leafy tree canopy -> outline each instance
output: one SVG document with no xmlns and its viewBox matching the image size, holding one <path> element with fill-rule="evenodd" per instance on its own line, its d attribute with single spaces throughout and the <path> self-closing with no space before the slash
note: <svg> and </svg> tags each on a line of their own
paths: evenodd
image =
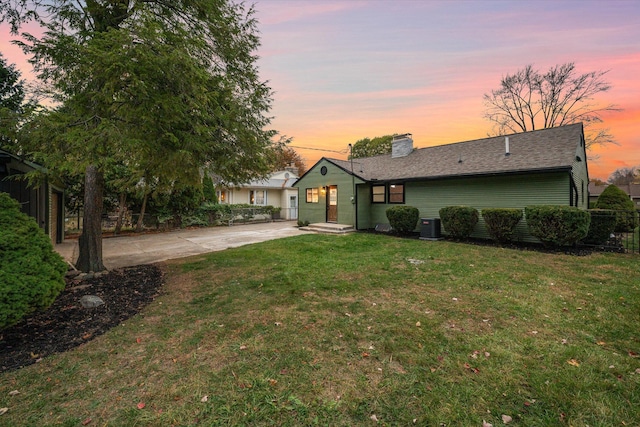
<svg viewBox="0 0 640 427">
<path fill-rule="evenodd" d="M 81 269 L 101 269 L 99 227 L 98 219 L 101 214 L 105 172 L 113 163 L 127 166 L 132 182 L 160 180 L 167 183 L 179 181 L 184 185 L 200 183 L 199 169 L 204 167 L 228 182 L 245 182 L 268 173 L 273 131 L 267 129 L 270 123 L 271 89 L 259 79 L 255 54 L 259 41 L 253 9 L 229 0 L 91 0 L 71 2 L 63 1 L 16 0 L 0 3 L 0 22 L 9 22 L 16 34 L 27 21 L 39 24 L 43 31 L 40 38 L 23 32 L 21 47 L 28 54 L 39 79 L 45 84 L 56 106 L 41 113 L 23 128 L 22 141 L 38 161 L 58 171 L 86 171 L 83 236 L 94 240 L 86 249 L 80 240 L 80 259 L 89 252 L 92 266 L 80 265 Z"/>
<path fill-rule="evenodd" d="M 15 112 L 19 112 L 25 100 L 24 82 L 21 78 L 21 74 L 16 68 L 14 64 L 8 64 L 6 60 L 0 52 L 0 108 Z"/>
<path fill-rule="evenodd" d="M 608 111 L 621 111 L 618 107 L 612 104 L 602 104 L 596 101 L 596 96 L 611 89 L 610 83 L 605 80 L 606 71 L 594 71 L 581 74 L 577 73 L 574 62 L 550 67 L 548 71 L 543 73 L 529 65 L 513 74 L 508 74 L 501 79 L 499 88 L 484 95 L 485 111 L 484 117 L 494 124 L 492 134 L 498 135 L 542 129 L 583 122 L 586 130 L 585 135 L 587 147 L 598 144 L 606 144 L 615 142 L 608 129 L 597 129 L 591 125 L 602 123 L 601 113 Z"/>
<path fill-rule="evenodd" d="M 24 82 L 21 78 L 20 72 L 16 68 L 14 64 L 8 64 L 0 52 L 0 147 L 8 145 L 15 136 L 20 113 L 22 113 L 25 100 Z"/>
<path fill-rule="evenodd" d="M 366 137 L 357 141 L 352 145 L 351 156 L 353 158 L 360 158 L 391 153 L 392 149 L 392 141 L 395 134 L 393 135 L 387 135 L 371 138 Z"/>
<path fill-rule="evenodd" d="M 283 145 L 274 150 L 274 158 L 272 170 L 274 171 L 280 171 L 293 166 L 297 171 L 297 176 L 302 176 L 307 170 L 304 160 L 293 148 Z"/>
</svg>

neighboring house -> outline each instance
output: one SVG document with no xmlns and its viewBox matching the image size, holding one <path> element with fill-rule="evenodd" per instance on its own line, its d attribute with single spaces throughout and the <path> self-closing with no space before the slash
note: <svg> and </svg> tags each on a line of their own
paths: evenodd
<svg viewBox="0 0 640 427">
<path fill-rule="evenodd" d="M 294 220 L 298 218 L 298 190 L 291 185 L 299 178 L 293 170 L 286 170 L 272 173 L 268 178 L 262 180 L 258 180 L 232 187 L 222 187 L 217 192 L 218 202 L 224 204 L 246 204 L 258 206 L 265 206 L 270 205 L 277 208 L 281 208 L 280 215 L 280 219 Z"/>
<path fill-rule="evenodd" d="M 625 184 L 623 185 L 617 185 L 617 187 L 624 191 L 630 198 L 634 203 L 637 209 L 640 210 L 640 184 Z M 594 205 L 600 195 L 608 185 L 597 185 L 594 183 L 589 183 L 589 202 Z"/>
<path fill-rule="evenodd" d="M 335 223 L 351 225 L 360 230 L 374 228 L 379 224 L 387 224 L 386 209 L 396 205 L 410 205 L 418 208 L 422 218 L 437 218 L 441 207 L 455 205 L 471 206 L 478 209 L 499 207 L 522 208 L 529 205 L 547 204 L 588 207 L 588 172 L 582 123 L 555 128 L 418 149 L 413 149 L 413 141 L 410 134 L 394 137 L 392 154 L 356 159 L 352 161 L 322 158 L 293 185 L 300 191 L 300 220 L 312 223 Z M 524 221 L 517 228 L 518 238 L 530 240 Z M 481 220 L 474 233 L 475 237 L 487 237 Z"/>
<path fill-rule="evenodd" d="M 53 244 L 62 242 L 64 238 L 64 210 L 63 189 L 50 183 L 47 178 L 43 178 L 39 185 L 31 187 L 25 179 L 15 179 L 19 176 L 35 170 L 46 172 L 45 168 L 34 163 L 20 159 L 19 157 L 0 149 L 0 191 L 5 192 L 20 203 L 22 212 L 34 218 L 38 224 L 50 237 Z"/>
</svg>

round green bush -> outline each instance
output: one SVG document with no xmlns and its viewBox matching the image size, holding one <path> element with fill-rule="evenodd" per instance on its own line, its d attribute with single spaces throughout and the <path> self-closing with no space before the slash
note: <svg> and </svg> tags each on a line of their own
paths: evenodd
<svg viewBox="0 0 640 427">
<path fill-rule="evenodd" d="M 625 192 L 615 185 L 609 185 L 601 194 L 598 198 L 595 205 L 595 209 L 605 209 L 617 211 L 617 218 L 615 230 L 617 232 L 629 232 L 634 230 L 638 225 L 638 216 L 633 202 Z"/>
<path fill-rule="evenodd" d="M 415 230 L 419 219 L 419 211 L 417 208 L 410 206 L 394 206 L 386 210 L 386 215 L 392 228 L 397 232 L 401 234 L 408 234 Z"/>
<path fill-rule="evenodd" d="M 602 209 L 591 209 L 589 212 L 591 217 L 589 229 L 587 236 L 583 239 L 584 243 L 597 245 L 601 245 L 607 242 L 610 238 L 616 227 L 617 221 L 617 216 L 615 211 Z"/>
<path fill-rule="evenodd" d="M 590 223 L 590 215 L 588 211 L 580 209 L 576 207 L 551 205 L 543 205 L 539 206 L 529 206 L 525 207 L 525 215 L 528 227 L 532 236 L 536 237 L 546 245 L 553 246 L 570 246 L 585 238 L 588 232 Z"/>
<path fill-rule="evenodd" d="M 475 227 L 479 220 L 479 214 L 477 209 L 466 206 L 448 206 L 440 209 L 439 214 L 443 228 L 448 234 L 457 239 L 467 239 L 473 232 Z"/>
<path fill-rule="evenodd" d="M 523 216 L 523 212 L 521 209 L 511 208 L 492 208 L 488 209 L 482 209 L 482 215 L 488 232 L 493 239 L 499 242 L 507 242 L 512 238 L 516 225 L 519 223 Z"/>
<path fill-rule="evenodd" d="M 5 193 L 0 193 L 0 330 L 16 323 L 33 311 L 46 308 L 51 305 L 65 285 L 64 277 L 67 267 L 61 256 L 55 252 L 49 238 L 37 225 L 35 220 L 20 211 L 18 202 Z"/>
</svg>

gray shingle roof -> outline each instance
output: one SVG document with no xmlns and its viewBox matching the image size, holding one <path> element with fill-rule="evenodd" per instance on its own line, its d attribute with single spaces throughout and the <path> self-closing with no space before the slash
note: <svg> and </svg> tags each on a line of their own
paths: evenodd
<svg viewBox="0 0 640 427">
<path fill-rule="evenodd" d="M 240 187 L 251 188 L 281 189 L 287 188 L 291 188 L 293 184 L 297 178 L 287 179 L 275 179 L 271 179 L 251 181 L 250 183 L 240 185 Z"/>
<path fill-rule="evenodd" d="M 640 198 L 640 184 L 625 184 L 621 185 L 616 185 L 628 195 L 635 199 L 636 198 Z M 592 196 L 599 196 L 609 185 L 597 185 L 594 183 L 589 183 L 589 194 Z"/>
<path fill-rule="evenodd" d="M 509 135 L 510 154 L 505 156 L 505 136 L 488 138 L 417 149 L 406 157 L 392 158 L 390 154 L 358 159 L 353 159 L 353 174 L 367 181 L 380 180 L 434 179 L 448 177 L 515 173 L 522 172 L 571 169 L 576 155 L 576 150 L 583 136 L 582 123 L 559 127 Z M 351 172 L 351 164 L 348 160 L 326 159 L 348 172 Z"/>
</svg>

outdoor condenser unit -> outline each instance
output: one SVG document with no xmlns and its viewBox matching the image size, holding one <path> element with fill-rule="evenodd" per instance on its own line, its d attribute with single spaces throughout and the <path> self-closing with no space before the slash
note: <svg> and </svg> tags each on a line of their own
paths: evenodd
<svg viewBox="0 0 640 427">
<path fill-rule="evenodd" d="M 427 240 L 436 240 L 441 238 L 441 224 L 439 218 L 420 218 L 420 239 Z"/>
</svg>

